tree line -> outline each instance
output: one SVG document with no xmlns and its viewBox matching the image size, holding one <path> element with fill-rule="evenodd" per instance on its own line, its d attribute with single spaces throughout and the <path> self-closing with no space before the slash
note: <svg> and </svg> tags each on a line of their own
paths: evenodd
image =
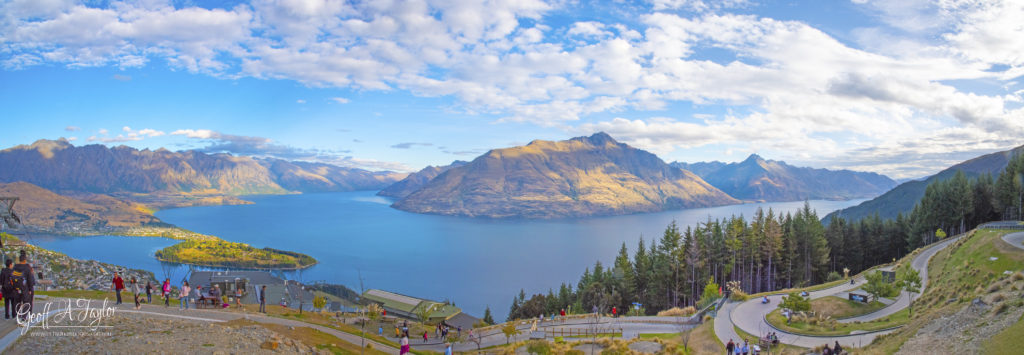
<svg viewBox="0 0 1024 355">
<path fill-rule="evenodd" d="M 982 223 L 994 220 L 1018 218 L 1023 196 L 1024 154 L 1014 157 L 996 179 L 987 174 L 970 179 L 960 171 L 948 180 L 933 182 L 927 186 L 925 195 L 908 215 L 899 214 L 895 219 L 884 220 L 877 215 L 856 221 L 835 217 L 823 224 L 808 202 L 795 213 L 777 214 L 772 210 L 758 209 L 749 220 L 742 216 L 711 220 L 681 229 L 674 221 L 667 226 L 660 238 L 648 241 L 641 237 L 631 254 L 624 242 L 612 265 L 604 265 L 599 261 L 586 269 L 575 285 L 562 283 L 558 289 L 528 297 L 523 289 L 514 297 L 507 319 L 522 319 L 557 313 L 564 310 L 574 313 L 587 313 L 595 307 L 606 313 L 614 306 L 621 312 L 633 309 L 633 302 L 643 304 L 641 312 L 648 315 L 673 307 L 700 306 L 705 286 L 710 283 L 723 285 L 730 281 L 738 281 L 742 292 L 755 293 L 810 285 L 841 278 L 902 257 L 912 250 L 938 240 L 937 231 L 941 229 L 950 236 L 967 231 Z"/>
</svg>

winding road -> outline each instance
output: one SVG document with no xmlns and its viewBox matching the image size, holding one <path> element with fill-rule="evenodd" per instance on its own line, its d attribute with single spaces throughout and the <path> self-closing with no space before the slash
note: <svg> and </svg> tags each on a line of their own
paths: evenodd
<svg viewBox="0 0 1024 355">
<path fill-rule="evenodd" d="M 730 302 L 723 307 L 715 321 L 715 334 L 724 343 L 730 339 L 742 340 L 733 328 L 734 325 L 750 335 L 761 335 L 770 332 L 776 332 L 781 343 L 811 348 L 825 344 L 832 344 L 837 341 L 844 346 L 860 347 L 871 342 L 875 337 L 895 330 L 837 336 L 813 336 L 796 334 L 774 329 L 765 320 L 766 315 L 777 308 L 784 294 L 769 295 L 770 304 L 762 304 L 760 297 L 743 302 Z M 930 245 L 911 260 L 911 267 L 919 271 L 922 279 L 922 294 L 927 284 L 928 277 L 927 265 L 933 255 L 963 236 L 961 235 Z M 893 303 L 877 311 L 856 317 L 839 320 L 840 322 L 869 321 L 886 317 L 907 308 L 910 303 L 909 293 L 903 292 Z M 825 289 L 809 292 L 809 298 L 814 299 L 844 293 L 848 290 L 863 285 L 866 281 L 862 278 L 852 285 L 845 283 Z M 892 270 L 891 266 L 880 270 Z"/>
</svg>

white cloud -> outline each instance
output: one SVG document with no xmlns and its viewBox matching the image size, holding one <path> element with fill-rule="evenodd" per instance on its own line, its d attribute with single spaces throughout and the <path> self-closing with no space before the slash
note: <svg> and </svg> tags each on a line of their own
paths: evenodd
<svg viewBox="0 0 1024 355">
<path fill-rule="evenodd" d="M 350 100 L 346 98 L 340 97 L 333 97 L 328 100 L 330 100 L 336 103 L 341 104 L 345 104 L 350 102 Z"/>
<path fill-rule="evenodd" d="M 1021 86 L 1015 80 L 1024 73 L 1024 5 L 1020 1 L 926 0 L 893 1 L 855 0 L 856 5 L 886 25 L 851 31 L 860 48 L 805 23 L 731 14 L 733 8 L 754 8 L 752 1 L 652 0 L 644 6 L 621 6 L 632 11 L 629 24 L 597 20 L 580 22 L 547 21 L 566 4 L 538 1 L 433 1 L 351 3 L 339 0 L 281 1 L 259 0 L 226 9 L 169 6 L 162 2 L 115 2 L 101 8 L 70 1 L 13 1 L 0 6 L 0 60 L 7 69 L 55 63 L 70 66 L 143 66 L 167 62 L 174 67 L 228 78 L 247 77 L 295 80 L 313 87 L 336 87 L 361 90 L 405 90 L 421 96 L 452 96 L 466 113 L 500 117 L 500 122 L 526 122 L 573 131 L 606 130 L 622 139 L 662 152 L 721 143 L 739 149 L 753 141 L 798 156 L 811 151 L 838 157 L 895 142 L 914 142 L 939 135 L 971 147 L 975 138 L 1005 144 L 1024 134 Z M 711 117 L 675 117 L 665 110 L 681 103 L 698 108 L 723 108 Z M 205 130 L 179 130 L 169 133 L 199 139 L 223 139 L 221 134 Z M 970 91 L 957 86 L 956 81 L 982 82 L 996 89 Z M 123 139 L 154 136 L 159 132 L 127 131 Z M 994 134 L 940 135 L 951 129 Z M 595 115 L 629 117 L 596 121 Z M 345 104 L 349 99 L 337 97 L 331 101 Z M 921 148 L 913 145 L 898 148 L 907 151 Z M 708 51 L 723 55 L 701 56 Z"/>
<path fill-rule="evenodd" d="M 296 103 L 301 104 L 305 104 L 306 102 L 306 100 L 302 99 L 298 99 L 297 98 Z"/>
<path fill-rule="evenodd" d="M 76 126 L 68 125 L 70 126 L 65 127 L 65 131 L 71 132 L 80 131 L 81 129 L 80 127 Z"/>
<path fill-rule="evenodd" d="M 102 128 L 98 130 L 98 133 L 104 135 L 108 133 L 108 130 L 106 129 L 102 129 Z"/>
</svg>

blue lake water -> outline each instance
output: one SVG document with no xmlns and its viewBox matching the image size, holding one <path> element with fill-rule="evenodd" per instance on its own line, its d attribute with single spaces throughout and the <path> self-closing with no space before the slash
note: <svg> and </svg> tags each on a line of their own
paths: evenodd
<svg viewBox="0 0 1024 355">
<path fill-rule="evenodd" d="M 771 208 L 778 212 L 793 212 L 802 207 L 804 202 L 760 203 L 621 216 L 549 221 L 479 219 L 415 214 L 389 208 L 390 200 L 362 190 L 357 192 L 245 197 L 255 205 L 196 207 L 159 211 L 156 215 L 163 220 L 190 230 L 252 245 L 302 252 L 314 257 L 321 263 L 305 270 L 283 273 L 289 278 L 305 282 L 322 281 L 345 284 L 359 292 L 361 275 L 365 289 L 376 288 L 437 300 L 450 299 L 472 315 L 481 316 L 486 305 L 490 306 L 496 318 L 503 319 L 514 295 L 522 288 L 529 294 L 545 292 L 563 282 L 575 284 L 584 269 L 598 260 L 608 265 L 624 241 L 632 253 L 641 235 L 648 241 L 659 237 L 673 219 L 683 228 L 714 218 L 723 218 L 735 215 L 751 216 L 758 207 Z M 153 271 L 158 276 L 179 280 L 189 271 L 187 266 L 160 263 L 153 258 L 154 251 L 176 242 L 165 238 L 97 236 L 93 237 L 33 237 L 32 243 L 79 258 L 92 259 Z M 864 200 L 809 202 L 820 216 Z"/>
</svg>

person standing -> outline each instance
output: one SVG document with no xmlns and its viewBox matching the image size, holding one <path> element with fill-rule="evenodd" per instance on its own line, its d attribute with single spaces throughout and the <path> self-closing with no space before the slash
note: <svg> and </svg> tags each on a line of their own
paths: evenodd
<svg viewBox="0 0 1024 355">
<path fill-rule="evenodd" d="M 145 288 L 147 299 L 147 304 L 152 304 L 152 295 L 153 287 L 151 281 L 147 281 Z"/>
<path fill-rule="evenodd" d="M 445 349 L 445 355 L 452 355 L 452 344 L 450 343 L 445 343 L 446 348 Z"/>
<path fill-rule="evenodd" d="M 193 306 L 197 309 L 198 309 L 198 305 L 202 302 L 203 302 L 203 297 L 201 287 L 201 285 L 197 285 L 193 292 L 194 299 L 193 302 L 195 306 Z"/>
<path fill-rule="evenodd" d="M 165 303 L 165 307 L 169 307 L 169 302 L 170 292 L 171 290 L 169 278 L 166 278 L 162 286 L 162 292 L 164 299 Z"/>
<path fill-rule="evenodd" d="M 422 338 L 423 336 L 423 341 L 425 344 L 428 340 L 428 335 L 426 331 L 424 331 Z"/>
<path fill-rule="evenodd" d="M 0 290 L 4 299 L 5 315 L 5 319 L 10 319 L 11 309 L 15 303 L 13 283 L 11 281 L 13 260 L 9 259 L 6 259 L 4 268 L 0 272 Z M 16 307 L 13 312 L 16 316 Z"/>
<path fill-rule="evenodd" d="M 832 355 L 832 352 L 827 343 L 826 343 L 822 351 L 822 355 Z"/>
<path fill-rule="evenodd" d="M 264 313 L 266 313 L 265 307 L 266 303 L 266 285 L 262 285 L 260 288 L 259 295 L 259 312 Z"/>
<path fill-rule="evenodd" d="M 745 339 L 744 338 L 744 343 L 741 351 L 743 355 L 749 355 L 749 344 L 747 340 Z"/>
<path fill-rule="evenodd" d="M 180 299 L 179 309 L 183 310 L 187 310 L 189 307 L 189 299 L 191 289 L 187 281 L 184 281 L 180 291 L 180 296 L 179 301 Z"/>
<path fill-rule="evenodd" d="M 732 339 L 729 339 L 728 343 L 726 345 L 727 355 L 732 355 L 735 347 L 735 344 Z"/>
<path fill-rule="evenodd" d="M 379 325 L 378 332 L 378 336 L 383 336 L 383 329 L 382 325 Z"/>
<path fill-rule="evenodd" d="M 133 295 L 135 306 L 137 310 L 141 308 L 141 304 L 140 300 L 141 294 L 141 289 L 137 282 L 133 276 L 129 282 L 130 289 Z"/>
<path fill-rule="evenodd" d="M 116 291 L 116 305 L 122 304 L 121 292 L 124 288 L 124 280 L 120 277 L 119 273 L 115 271 L 114 275 L 112 288 Z"/>
<path fill-rule="evenodd" d="M 837 354 L 841 354 L 843 349 L 837 340 L 833 348 L 833 353 L 839 355 Z"/>
<path fill-rule="evenodd" d="M 613 318 L 616 317 L 617 317 L 617 307 L 613 306 L 612 311 Z"/>
<path fill-rule="evenodd" d="M 36 280 L 33 269 L 27 262 L 27 257 L 26 253 L 23 249 L 20 253 L 18 263 L 13 266 L 11 280 L 14 285 L 15 296 L 18 300 L 15 308 L 17 314 L 24 314 L 23 318 L 26 318 L 32 312 L 32 294 Z"/>
</svg>

